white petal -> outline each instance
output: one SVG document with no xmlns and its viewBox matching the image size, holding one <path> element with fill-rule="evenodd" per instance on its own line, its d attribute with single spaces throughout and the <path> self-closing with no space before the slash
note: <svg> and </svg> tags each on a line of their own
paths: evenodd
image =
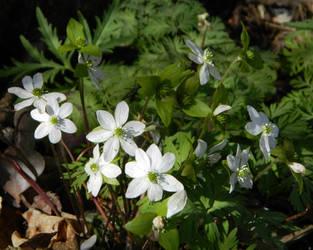
<svg viewBox="0 0 313 250">
<path fill-rule="evenodd" d="M 176 179 L 176 178 L 171 175 L 167 174 L 163 174 L 159 177 L 158 182 L 165 191 L 172 192 L 176 192 L 184 189 L 184 188 L 183 184 Z"/>
<path fill-rule="evenodd" d="M 84 169 L 85 171 L 89 176 L 94 175 L 94 170 L 93 172 L 90 168 L 93 164 L 97 164 L 97 160 L 93 158 L 90 158 L 90 159 L 85 165 Z"/>
<path fill-rule="evenodd" d="M 97 81 L 97 86 L 99 82 L 100 79 L 102 82 L 105 78 L 103 73 L 101 69 L 96 67 L 93 67 L 88 70 L 88 72 L 90 77 L 93 82 Z"/>
<path fill-rule="evenodd" d="M 214 110 L 213 115 L 216 116 L 223 112 L 224 112 L 231 109 L 232 107 L 228 105 L 218 105 L 216 109 Z"/>
<path fill-rule="evenodd" d="M 178 213 L 183 210 L 187 202 L 187 195 L 185 190 L 181 190 L 173 194 L 169 199 L 167 205 L 167 218 L 168 218 Z"/>
<path fill-rule="evenodd" d="M 33 94 L 32 93 L 25 90 L 19 87 L 10 87 L 9 89 L 8 87 L 8 92 L 12 94 L 14 94 L 20 98 L 24 99 L 33 97 Z"/>
<path fill-rule="evenodd" d="M 269 137 L 268 135 L 268 141 L 270 149 L 270 150 L 275 148 L 276 146 L 276 141 L 275 136 L 274 138 L 271 134 Z"/>
<path fill-rule="evenodd" d="M 109 130 L 113 132 L 116 128 L 116 126 L 115 121 L 113 117 L 109 112 L 101 110 L 98 110 L 96 113 L 99 124 L 105 129 Z"/>
<path fill-rule="evenodd" d="M 95 198 L 97 196 L 101 188 L 102 184 L 102 177 L 100 173 L 98 173 L 98 174 L 90 176 L 88 182 L 87 181 L 87 186 L 88 192 L 92 194 Z"/>
<path fill-rule="evenodd" d="M 129 177 L 134 178 L 138 178 L 142 177 L 147 176 L 148 172 L 148 170 L 141 167 L 141 165 L 138 165 L 137 162 L 133 161 L 131 162 L 126 163 L 125 168 L 125 172 Z"/>
<path fill-rule="evenodd" d="M 61 139 L 62 135 L 61 136 L 61 131 L 58 129 L 54 127 L 53 126 L 49 133 L 49 141 L 54 144 L 58 143 Z"/>
<path fill-rule="evenodd" d="M 217 70 L 216 68 L 211 65 L 208 64 L 208 68 L 209 74 L 211 74 L 216 80 L 220 80 L 222 79 L 220 74 Z"/>
<path fill-rule="evenodd" d="M 228 141 L 229 140 L 225 139 L 223 141 L 216 145 L 211 148 L 210 147 L 209 154 L 211 154 L 219 150 L 221 150 L 227 145 Z"/>
<path fill-rule="evenodd" d="M 90 141 L 96 143 L 100 143 L 105 141 L 109 138 L 113 136 L 113 132 L 108 130 L 102 129 L 97 129 L 87 134 L 86 138 Z"/>
<path fill-rule="evenodd" d="M 161 162 L 157 165 L 156 164 L 156 169 L 153 169 L 159 173 L 165 173 L 169 171 L 174 166 L 175 160 L 175 155 L 173 153 L 167 152 L 167 154 L 166 152 L 162 158 Z"/>
<path fill-rule="evenodd" d="M 237 181 L 237 174 L 235 173 L 233 173 L 230 178 L 230 189 L 229 193 L 232 193 L 235 187 L 235 185 Z"/>
<path fill-rule="evenodd" d="M 157 184 L 150 183 L 150 185 L 147 191 L 148 199 L 153 202 L 155 202 L 161 200 L 163 195 L 163 191 L 161 186 Z"/>
<path fill-rule="evenodd" d="M 121 174 L 121 170 L 117 165 L 113 164 L 106 164 L 103 166 L 101 166 L 101 170 L 100 170 L 102 174 L 108 178 L 115 178 Z"/>
<path fill-rule="evenodd" d="M 200 56 L 190 53 L 188 53 L 188 57 L 189 59 L 197 64 L 202 64 L 203 62 L 202 56 L 201 58 Z"/>
<path fill-rule="evenodd" d="M 37 109 L 33 109 L 30 113 L 31 117 L 35 120 L 41 122 L 45 122 L 49 121 L 50 117 L 47 113 L 42 113 Z"/>
<path fill-rule="evenodd" d="M 59 127 L 63 132 L 73 134 L 71 133 L 75 133 L 77 131 L 77 127 L 76 126 L 71 120 L 67 119 L 63 119 L 61 125 Z"/>
<path fill-rule="evenodd" d="M 147 150 L 146 152 L 149 157 L 151 161 L 151 165 L 150 169 L 153 170 L 155 170 L 158 165 L 159 165 L 162 160 L 162 155 L 160 151 L 160 150 L 157 145 L 153 144 L 151 144 Z"/>
<path fill-rule="evenodd" d="M 100 156 L 99 144 L 98 144 L 94 147 L 93 152 L 93 157 L 96 161 L 97 160 L 101 157 Z"/>
<path fill-rule="evenodd" d="M 266 160 L 270 157 L 270 148 L 268 138 L 268 136 L 263 133 L 260 139 L 259 144 L 261 150 Z"/>
<path fill-rule="evenodd" d="M 51 92 L 51 93 L 44 94 L 43 97 L 48 98 L 52 98 L 56 99 L 58 103 L 62 102 L 66 100 L 66 96 L 62 93 L 55 92 Z"/>
<path fill-rule="evenodd" d="M 240 166 L 246 165 L 250 157 L 249 153 L 249 149 L 246 149 L 242 151 L 241 154 L 241 159 Z"/>
<path fill-rule="evenodd" d="M 296 174 L 297 173 L 305 174 L 306 170 L 306 168 L 301 164 L 296 162 L 292 162 L 287 165 L 292 169 L 292 172 L 293 170 Z"/>
<path fill-rule="evenodd" d="M 125 195 L 126 198 L 135 198 L 146 192 L 147 190 L 150 185 L 150 183 L 147 177 L 144 177 L 140 178 L 136 178 L 134 179 L 130 182 Z"/>
<path fill-rule="evenodd" d="M 72 104 L 67 102 L 67 103 L 62 104 L 59 111 L 59 117 L 63 119 L 64 118 L 68 117 L 72 112 L 73 110 L 73 106 Z"/>
<path fill-rule="evenodd" d="M 129 108 L 126 102 L 125 101 L 121 101 L 121 102 L 117 104 L 115 111 L 115 115 L 114 113 L 116 125 L 118 127 L 122 127 L 125 122 L 127 121 L 129 113 Z"/>
<path fill-rule="evenodd" d="M 245 176 L 246 177 L 240 178 L 238 178 L 238 183 L 243 187 L 249 189 L 251 189 L 253 185 L 253 182 L 249 174 L 247 172 Z"/>
<path fill-rule="evenodd" d="M 49 97 L 46 98 L 47 102 L 46 107 L 46 111 L 50 116 L 54 115 L 58 116 L 59 112 L 59 105 L 56 99 Z"/>
<path fill-rule="evenodd" d="M 260 117 L 260 122 L 263 124 L 269 123 L 269 120 L 267 116 L 262 112 L 259 113 Z"/>
<path fill-rule="evenodd" d="M 236 157 L 236 161 L 238 165 L 239 168 L 240 166 L 241 152 L 240 146 L 241 145 L 237 144 L 237 149 L 235 159 Z"/>
<path fill-rule="evenodd" d="M 249 133 L 255 136 L 261 133 L 263 129 L 262 125 L 258 124 L 253 121 L 254 122 L 248 122 L 245 127 L 245 128 L 247 131 Z"/>
<path fill-rule="evenodd" d="M 202 49 L 196 45 L 190 40 L 189 39 L 185 39 L 185 42 L 186 44 L 191 50 L 193 52 L 197 55 L 202 57 L 203 53 Z"/>
<path fill-rule="evenodd" d="M 79 53 L 78 56 L 78 63 L 83 64 L 85 64 L 85 60 L 81 53 Z"/>
<path fill-rule="evenodd" d="M 34 88 L 36 88 L 41 89 L 43 85 L 43 78 L 41 73 L 36 73 L 33 77 L 33 82 Z"/>
<path fill-rule="evenodd" d="M 98 79 L 96 74 L 96 70 L 92 68 L 89 68 L 88 70 L 88 74 L 92 82 L 94 82 L 97 89 L 98 88 L 99 90 L 99 79 Z"/>
<path fill-rule="evenodd" d="M 259 114 L 252 106 L 248 105 L 247 106 L 247 107 L 250 118 L 253 122 L 259 124 L 257 125 L 262 125 L 260 116 Z"/>
<path fill-rule="evenodd" d="M 102 56 L 98 57 L 90 55 L 89 54 L 89 59 L 92 61 L 93 65 L 94 66 L 100 65 L 98 64 L 101 62 L 102 58 Z"/>
<path fill-rule="evenodd" d="M 271 130 L 271 134 L 273 137 L 277 137 L 279 133 L 279 128 L 277 127 L 278 126 L 272 123 L 270 123 Z"/>
<path fill-rule="evenodd" d="M 129 137 L 135 137 L 140 135 L 144 132 L 145 126 L 146 125 L 139 121 L 129 121 L 131 122 L 127 122 L 123 127 L 123 133 L 124 133 Z"/>
<path fill-rule="evenodd" d="M 195 148 L 194 153 L 198 158 L 202 157 L 205 153 L 207 149 L 207 144 L 204 140 L 200 139 L 198 139 L 198 143 L 196 149 Z"/>
<path fill-rule="evenodd" d="M 230 169 L 235 172 L 236 171 L 239 169 L 239 162 L 237 162 L 235 157 L 232 155 L 228 155 L 227 158 L 227 162 Z"/>
<path fill-rule="evenodd" d="M 115 158 L 119 151 L 119 140 L 117 136 L 113 136 L 107 140 L 104 144 L 103 149 L 103 155 L 104 159 L 106 162 L 110 162 Z"/>
<path fill-rule="evenodd" d="M 136 143 L 131 139 L 127 138 L 127 139 L 120 138 L 121 147 L 122 147 L 125 152 L 131 156 L 135 156 L 135 154 L 137 147 Z"/>
<path fill-rule="evenodd" d="M 95 234 L 88 239 L 83 241 L 80 246 L 80 250 L 88 250 L 92 248 L 95 244 L 97 240 L 97 236 Z"/>
<path fill-rule="evenodd" d="M 51 129 L 52 129 L 51 125 L 50 125 L 46 123 L 41 123 L 36 129 L 34 133 L 35 140 L 36 139 L 40 139 L 48 135 Z"/>
<path fill-rule="evenodd" d="M 210 77 L 209 72 L 207 68 L 207 64 L 205 63 L 201 66 L 200 71 L 200 83 L 201 85 L 205 85 L 208 81 Z"/>
<path fill-rule="evenodd" d="M 208 160 L 211 165 L 215 164 L 216 163 L 221 159 L 221 155 L 218 153 L 214 153 L 209 155 L 208 156 Z"/>
<path fill-rule="evenodd" d="M 33 98 L 29 98 L 31 99 L 28 99 L 14 105 L 14 110 L 17 111 L 29 106 L 32 105 L 33 101 Z"/>
<path fill-rule="evenodd" d="M 33 81 L 31 77 L 29 76 L 25 76 L 22 80 L 22 82 L 24 89 L 30 92 L 32 92 L 34 88 L 33 87 Z"/>
<path fill-rule="evenodd" d="M 147 172 L 151 171 L 151 164 L 150 159 L 146 153 L 142 149 L 138 148 L 137 148 L 135 152 L 135 157 L 137 165 L 143 171 Z"/>
<path fill-rule="evenodd" d="M 41 97 L 42 98 L 36 98 L 33 104 L 35 108 L 37 108 L 38 109 L 40 113 L 44 113 L 45 111 L 45 107 L 47 103 L 46 99 Z"/>
</svg>

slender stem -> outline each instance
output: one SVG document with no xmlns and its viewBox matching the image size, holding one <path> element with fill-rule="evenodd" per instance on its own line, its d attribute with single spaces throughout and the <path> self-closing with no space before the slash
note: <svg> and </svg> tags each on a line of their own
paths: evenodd
<svg viewBox="0 0 313 250">
<path fill-rule="evenodd" d="M 203 49 L 205 42 L 206 35 L 208 28 L 209 27 L 205 26 L 205 30 L 204 30 L 202 38 L 201 47 Z"/>
<path fill-rule="evenodd" d="M 140 121 L 143 120 L 144 114 L 146 110 L 148 104 L 150 100 L 150 97 L 146 97 L 148 98 L 145 100 L 144 106 L 141 112 L 139 119 Z"/>
<path fill-rule="evenodd" d="M 81 157 L 83 157 L 85 154 L 87 152 L 95 146 L 92 145 L 90 145 L 80 153 L 76 159 L 76 161 L 80 161 Z"/>
<path fill-rule="evenodd" d="M 107 185 L 113 199 L 116 205 L 116 207 L 118 211 L 122 218 L 124 224 L 128 223 L 127 222 L 125 215 L 122 211 L 118 202 L 118 200 L 114 191 L 110 185 Z"/>
<path fill-rule="evenodd" d="M 42 198 L 46 203 L 54 212 L 57 216 L 61 217 L 61 215 L 56 208 L 47 195 L 37 183 L 32 179 L 19 167 L 18 163 L 14 160 L 9 159 L 3 154 L 1 154 L 1 158 L 2 158 L 12 167 L 27 181 Z"/>
<path fill-rule="evenodd" d="M 63 140 L 62 138 L 61 141 L 61 142 L 63 146 L 70 158 L 72 162 L 75 162 L 75 157 L 74 159 L 73 155 L 68 147 Z"/>
<path fill-rule="evenodd" d="M 219 84 L 219 85 L 223 84 L 223 83 L 230 72 L 231 68 L 235 65 L 235 63 L 241 60 L 241 59 L 238 55 L 231 63 L 226 70 L 222 78 L 220 83 Z"/>
<path fill-rule="evenodd" d="M 257 174 L 258 175 L 254 178 L 254 182 L 255 182 L 263 175 L 270 169 L 273 167 L 274 163 L 275 162 L 271 162 L 267 167 Z"/>
<path fill-rule="evenodd" d="M 90 197 L 94 203 L 97 209 L 104 219 L 107 224 L 107 225 L 112 233 L 113 233 L 115 239 L 118 243 L 122 243 L 121 242 L 116 232 L 115 231 L 114 227 L 109 220 L 107 216 L 104 212 L 98 201 L 95 197 L 92 196 L 92 194 L 89 194 Z M 86 190 L 88 190 L 87 187 L 86 183 L 84 182 L 83 181 L 83 185 Z"/>
<path fill-rule="evenodd" d="M 83 78 L 79 78 L 79 86 L 80 98 L 82 106 L 83 115 L 85 130 L 86 134 L 89 130 L 89 127 L 88 122 L 86 109 L 84 97 L 84 85 Z"/>
</svg>

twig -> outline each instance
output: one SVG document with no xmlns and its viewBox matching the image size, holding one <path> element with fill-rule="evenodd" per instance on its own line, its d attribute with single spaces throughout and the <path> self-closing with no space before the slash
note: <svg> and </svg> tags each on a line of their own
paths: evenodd
<svg viewBox="0 0 313 250">
<path fill-rule="evenodd" d="M 42 198 L 46 203 L 53 211 L 57 216 L 61 217 L 61 215 L 56 208 L 52 202 L 47 195 L 39 185 L 32 179 L 21 169 L 16 161 L 12 159 L 8 159 L 5 155 L 1 153 L 1 158 L 4 160 L 20 174 L 34 189 Z"/>
<path fill-rule="evenodd" d="M 303 211 L 287 218 L 285 220 L 286 222 L 296 219 L 305 215 L 309 210 L 309 206 L 307 206 L 307 208 Z"/>
<path fill-rule="evenodd" d="M 76 159 L 76 161 L 80 161 L 81 157 L 83 157 L 85 154 L 87 152 L 95 146 L 92 145 L 90 145 L 80 153 Z"/>
<path fill-rule="evenodd" d="M 62 138 L 61 141 L 61 142 L 64 148 L 67 152 L 67 153 L 71 159 L 72 162 L 75 162 L 75 160 L 72 153 L 71 152 L 68 147 L 63 140 Z"/>
<path fill-rule="evenodd" d="M 280 241 L 283 243 L 287 243 L 291 241 L 297 240 L 301 238 L 310 231 L 313 230 L 313 225 L 309 225 L 307 226 L 303 229 L 289 234 L 282 237 Z"/>
</svg>

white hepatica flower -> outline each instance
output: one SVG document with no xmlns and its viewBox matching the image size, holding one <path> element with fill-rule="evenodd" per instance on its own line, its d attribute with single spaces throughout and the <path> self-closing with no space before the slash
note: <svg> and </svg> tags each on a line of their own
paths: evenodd
<svg viewBox="0 0 313 250">
<path fill-rule="evenodd" d="M 136 161 L 128 162 L 125 167 L 125 173 L 132 178 L 134 178 L 130 183 L 126 192 L 126 198 L 135 198 L 139 196 L 147 191 L 149 201 L 157 201 L 162 200 L 163 190 L 170 192 L 175 192 L 183 190 L 184 186 L 174 177 L 168 174 L 163 174 L 170 170 L 173 166 L 175 161 L 175 154 L 167 152 L 163 157 L 158 147 L 153 143 L 147 150 L 145 153 L 141 148 L 137 148 L 135 157 Z"/>
<path fill-rule="evenodd" d="M 208 49 L 204 50 L 204 51 L 188 39 L 184 39 L 186 44 L 194 54 L 190 53 L 188 55 L 189 59 L 196 63 L 197 64 L 202 64 L 200 71 L 200 85 L 204 85 L 208 82 L 210 75 L 211 74 L 215 79 L 220 80 L 221 80 L 221 76 L 217 70 L 214 66 L 213 59 L 213 54 Z"/>
<path fill-rule="evenodd" d="M 56 99 L 52 98 L 48 98 L 45 108 L 46 111 L 42 113 L 37 109 L 32 110 L 30 113 L 32 118 L 40 122 L 40 125 L 36 129 L 34 133 L 35 139 L 40 139 L 48 135 L 50 142 L 54 144 L 59 142 L 62 136 L 61 131 L 68 133 L 75 133 L 77 129 L 74 123 L 70 120 L 65 118 L 73 112 L 73 107 L 71 103 L 63 103 L 60 107 Z"/>
<path fill-rule="evenodd" d="M 246 130 L 251 134 L 255 136 L 260 134 L 261 133 L 262 133 L 259 144 L 261 150 L 266 160 L 269 158 L 271 149 L 275 148 L 276 146 L 276 136 L 277 138 L 279 132 L 279 128 L 274 124 L 270 122 L 266 115 L 262 112 L 258 113 L 253 107 L 248 105 L 247 107 L 249 114 L 250 118 L 253 122 L 248 122 L 245 127 Z"/>
<path fill-rule="evenodd" d="M 218 151 L 223 149 L 227 144 L 228 140 L 226 139 L 223 140 L 223 141 L 209 149 L 208 158 L 210 165 L 212 165 L 216 163 L 220 160 L 221 156 L 219 153 L 215 153 Z M 198 158 L 202 157 L 205 153 L 207 149 L 207 144 L 204 140 L 200 139 L 198 139 L 198 143 L 194 153 Z"/>
<path fill-rule="evenodd" d="M 96 57 L 91 55 L 83 54 L 79 53 L 78 60 L 79 63 L 82 64 L 86 64 L 86 65 L 88 69 L 88 74 L 90 78 L 95 84 L 98 89 L 99 87 L 99 80 L 101 80 L 101 81 L 105 79 L 103 72 L 97 67 L 100 63 L 102 58 L 100 55 L 100 57 Z"/>
<path fill-rule="evenodd" d="M 95 234 L 93 235 L 89 238 L 83 241 L 80 246 L 80 250 L 87 250 L 92 249 L 92 248 L 95 244 L 97 240 L 97 236 Z"/>
<path fill-rule="evenodd" d="M 41 73 L 36 73 L 32 78 L 29 76 L 25 76 L 22 80 L 22 82 L 24 89 L 19 87 L 10 87 L 8 90 L 9 93 L 17 95 L 19 98 L 26 99 L 26 100 L 14 105 L 14 109 L 17 111 L 29 106 L 33 104 L 35 108 L 38 108 L 42 113 L 44 110 L 44 108 L 47 103 L 47 98 L 55 98 L 59 102 L 66 100 L 66 96 L 64 94 L 60 93 L 54 93 L 56 92 L 48 93 L 44 94 L 42 89 L 43 85 L 43 78 Z"/>
<path fill-rule="evenodd" d="M 168 218 L 182 211 L 185 206 L 187 202 L 187 194 L 185 190 L 180 190 L 172 195 L 169 199 L 167 205 L 167 218 Z"/>
<path fill-rule="evenodd" d="M 91 132 L 86 136 L 88 140 L 92 142 L 97 143 L 105 142 L 104 147 L 104 151 L 111 151 L 110 154 L 114 154 L 114 158 L 119 150 L 119 146 L 121 143 L 121 146 L 126 153 L 134 157 L 137 146 L 132 138 L 140 135 L 144 132 L 145 126 L 142 122 L 138 121 L 130 121 L 126 123 L 128 116 L 129 112 L 129 108 L 126 102 L 122 101 L 123 102 L 118 103 L 116 107 L 114 117 L 107 111 L 99 110 L 96 113 L 98 121 L 101 126 L 102 127 Z"/>
<path fill-rule="evenodd" d="M 306 170 L 306 168 L 301 164 L 296 162 L 292 162 L 287 165 L 291 168 L 291 169 L 293 172 L 298 173 L 305 174 Z"/>
<path fill-rule="evenodd" d="M 221 104 L 219 105 L 215 108 L 215 109 L 213 113 L 214 116 L 216 116 L 226 111 L 231 109 L 232 107 L 228 105 L 225 105 Z"/>
<path fill-rule="evenodd" d="M 93 150 L 93 158 L 91 158 L 85 166 L 85 172 L 89 175 L 89 179 L 87 183 L 87 187 L 88 191 L 89 192 L 95 197 L 97 196 L 103 183 L 102 174 L 108 178 L 115 178 L 119 175 L 121 174 L 121 170 L 117 165 L 110 163 L 114 158 L 115 156 L 111 154 L 113 153 L 104 151 L 100 156 L 99 144 L 97 144 Z"/>
<path fill-rule="evenodd" d="M 229 193 L 230 193 L 234 190 L 236 182 L 238 181 L 241 186 L 245 188 L 252 188 L 253 182 L 248 172 L 248 166 L 246 165 L 249 159 L 249 151 L 250 150 L 246 149 L 241 152 L 240 145 L 238 144 L 237 148 L 237 152 L 235 157 L 232 155 L 228 155 L 227 158 L 227 162 L 230 169 L 233 172 L 230 178 L 230 189 Z"/>
</svg>

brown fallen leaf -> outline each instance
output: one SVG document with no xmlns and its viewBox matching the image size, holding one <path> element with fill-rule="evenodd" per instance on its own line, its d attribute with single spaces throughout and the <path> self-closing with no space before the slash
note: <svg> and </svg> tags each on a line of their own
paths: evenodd
<svg viewBox="0 0 313 250">
<path fill-rule="evenodd" d="M 37 195 L 33 198 L 33 202 L 32 207 L 35 208 L 39 209 L 47 214 L 51 215 L 52 214 L 52 210 L 50 206 L 48 205 L 47 205 L 46 201 L 42 199 L 42 196 L 38 195 Z M 49 198 L 55 206 L 60 213 L 62 210 L 62 205 L 60 201 L 58 196 L 54 193 L 50 191 L 46 192 L 46 193 Z"/>
</svg>

